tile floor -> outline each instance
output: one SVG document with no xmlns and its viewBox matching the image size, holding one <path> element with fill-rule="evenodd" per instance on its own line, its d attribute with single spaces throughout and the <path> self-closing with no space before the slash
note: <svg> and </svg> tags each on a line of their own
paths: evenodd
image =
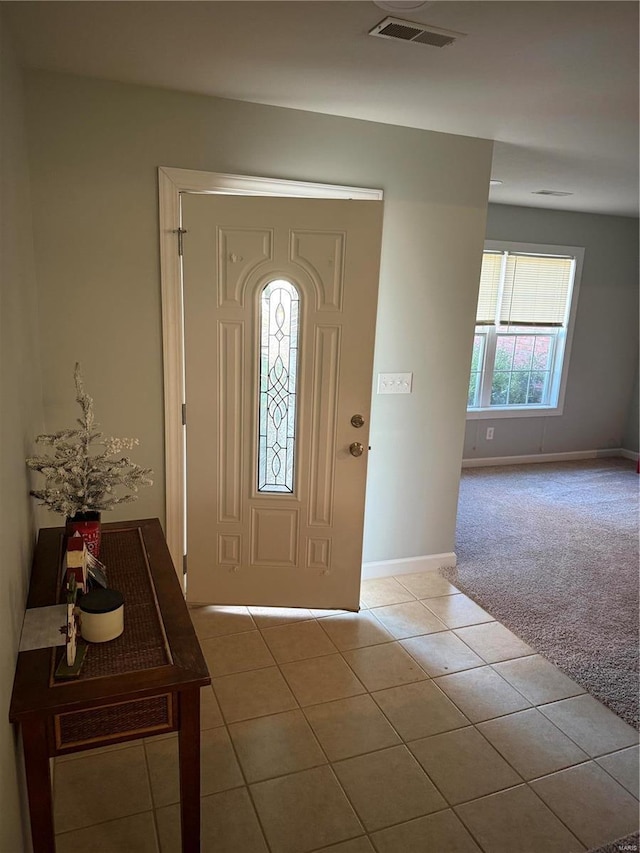
<svg viewBox="0 0 640 853">
<path fill-rule="evenodd" d="M 638 829 L 638 734 L 435 572 L 363 582 L 361 613 L 258 608 L 202 607 L 190 611 L 214 682 L 202 692 L 202 851 L 214 853 L 443 853 L 568 853 L 597 847 Z M 180 849 L 176 736 L 170 734 L 57 759 L 55 773 L 55 813 L 58 853 L 90 847 L 93 853 L 173 853 Z"/>
</svg>

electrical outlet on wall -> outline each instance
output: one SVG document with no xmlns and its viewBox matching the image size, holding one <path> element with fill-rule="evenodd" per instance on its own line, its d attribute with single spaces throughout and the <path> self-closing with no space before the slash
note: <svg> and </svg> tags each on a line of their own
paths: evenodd
<svg viewBox="0 0 640 853">
<path fill-rule="evenodd" d="M 486 431 L 486 440 L 493 440 L 494 436 L 494 427 L 488 427 Z"/>
</svg>

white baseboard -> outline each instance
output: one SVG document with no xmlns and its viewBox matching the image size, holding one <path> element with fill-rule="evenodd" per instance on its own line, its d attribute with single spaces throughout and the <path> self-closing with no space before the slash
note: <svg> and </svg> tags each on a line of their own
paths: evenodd
<svg viewBox="0 0 640 853">
<path fill-rule="evenodd" d="M 638 452 L 625 449 L 621 449 L 619 452 L 619 455 L 627 459 L 634 461 L 638 461 L 640 455 Z"/>
<path fill-rule="evenodd" d="M 468 468 L 525 464 L 536 463 L 570 461 L 612 457 L 622 457 L 635 460 L 639 459 L 637 453 L 619 448 L 609 449 L 562 452 L 511 456 L 476 458 L 462 459 L 462 468 Z"/>
<path fill-rule="evenodd" d="M 441 568 L 456 566 L 457 562 L 456 554 L 452 552 L 375 562 L 363 563 L 362 568 L 362 580 L 429 571 L 436 571 Z"/>
</svg>

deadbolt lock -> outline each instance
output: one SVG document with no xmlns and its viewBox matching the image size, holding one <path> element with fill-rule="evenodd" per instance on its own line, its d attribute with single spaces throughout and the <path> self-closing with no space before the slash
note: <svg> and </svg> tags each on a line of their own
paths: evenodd
<svg viewBox="0 0 640 853">
<path fill-rule="evenodd" d="M 363 416 L 359 414 L 354 414 L 351 418 L 351 423 L 353 427 L 357 428 L 361 428 L 365 422 Z"/>
</svg>

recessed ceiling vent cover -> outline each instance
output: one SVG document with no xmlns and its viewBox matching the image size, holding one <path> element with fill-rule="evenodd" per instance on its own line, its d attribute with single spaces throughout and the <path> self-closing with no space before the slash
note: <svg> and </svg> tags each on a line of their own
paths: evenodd
<svg viewBox="0 0 640 853">
<path fill-rule="evenodd" d="M 532 194 L 536 194 L 548 196 L 553 196 L 560 197 L 569 196 L 575 194 L 572 192 L 559 191 L 553 190 L 544 189 L 537 191 L 533 191 Z"/>
<path fill-rule="evenodd" d="M 368 32 L 373 36 L 403 41 L 409 41 L 441 48 L 453 44 L 457 39 L 465 36 L 466 34 L 408 21 L 391 17 L 387 17 Z"/>
</svg>

